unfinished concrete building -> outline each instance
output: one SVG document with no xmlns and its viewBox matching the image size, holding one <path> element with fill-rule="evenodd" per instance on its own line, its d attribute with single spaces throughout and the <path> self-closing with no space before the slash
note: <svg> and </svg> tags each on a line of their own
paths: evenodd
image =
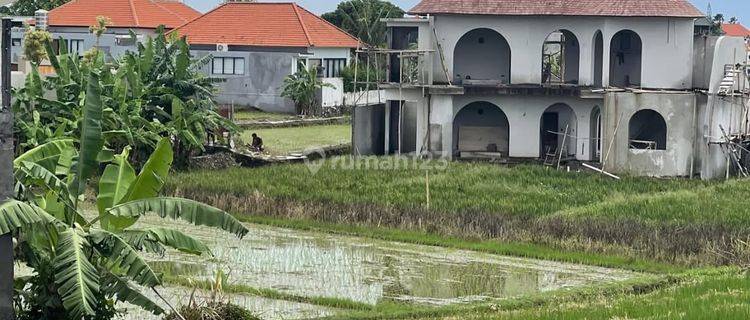
<svg viewBox="0 0 750 320">
<path fill-rule="evenodd" d="M 561 160 L 597 163 L 608 172 L 652 176 L 697 176 L 714 179 L 737 169 L 729 154 L 734 148 L 729 145 L 745 138 L 748 131 L 747 96 L 747 55 L 744 39 L 733 37 L 714 37 L 695 32 L 695 20 L 705 16 L 686 0 L 562 0 L 558 1 L 464 0 L 449 1 L 423 0 L 409 12 L 413 17 L 388 20 L 391 47 L 387 50 L 361 50 L 359 56 L 387 56 L 388 79 L 378 79 L 388 101 L 385 106 L 356 108 L 354 118 L 354 150 L 360 154 L 411 153 L 437 155 L 448 158 L 539 159 L 555 157 Z"/>
</svg>

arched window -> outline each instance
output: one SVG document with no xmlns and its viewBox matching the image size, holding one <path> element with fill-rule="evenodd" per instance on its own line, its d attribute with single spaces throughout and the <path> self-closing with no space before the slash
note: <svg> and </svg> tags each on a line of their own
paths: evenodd
<svg viewBox="0 0 750 320">
<path fill-rule="evenodd" d="M 667 144 L 667 125 L 664 119 L 658 112 L 648 109 L 637 111 L 631 118 L 629 124 L 629 141 L 630 149 L 659 150 L 666 150 Z"/>
<path fill-rule="evenodd" d="M 642 42 L 640 36 L 634 32 L 629 30 L 624 30 L 615 34 L 611 41 L 610 50 L 610 86 L 617 87 L 623 87 L 640 86 L 641 82 L 642 46 Z"/>
<path fill-rule="evenodd" d="M 454 82 L 461 84 L 473 80 L 496 81 L 502 84 L 510 84 L 511 56 L 511 50 L 509 45 L 505 38 L 497 32 L 490 29 L 482 28 L 473 30 L 465 34 L 458 42 L 454 51 L 453 66 Z"/>
<path fill-rule="evenodd" d="M 548 35 L 543 45 L 542 58 L 542 83 L 547 84 L 577 84 L 579 79 L 579 66 L 580 52 L 578 40 L 574 34 L 567 30 L 557 30 Z"/>
</svg>

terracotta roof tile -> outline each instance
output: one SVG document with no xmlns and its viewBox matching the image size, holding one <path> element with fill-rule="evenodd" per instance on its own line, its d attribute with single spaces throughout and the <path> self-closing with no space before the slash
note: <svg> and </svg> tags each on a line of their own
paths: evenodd
<svg viewBox="0 0 750 320">
<path fill-rule="evenodd" d="M 722 24 L 722 29 L 725 34 L 729 36 L 744 37 L 750 37 L 750 30 L 743 26 L 743 25 L 736 23 L 738 24 Z"/>
<path fill-rule="evenodd" d="M 358 39 L 339 29 L 316 15 L 293 3 L 261 3 L 238 2 L 223 4 L 208 13 L 173 30 L 181 36 L 186 36 L 191 44 L 211 44 L 224 43 L 232 45 L 239 45 L 273 47 L 346 47 L 353 48 L 358 47 L 359 43 Z"/>
<path fill-rule="evenodd" d="M 576 16 L 599 16 L 682 17 L 691 18 L 705 16 L 686 0 L 423 0 L 408 12 L 412 14 L 461 14 L 484 15 L 553 15 Z"/>
<path fill-rule="evenodd" d="M 89 26 L 94 25 L 98 16 L 104 16 L 111 19 L 111 27 L 134 28 L 155 28 L 162 24 L 169 28 L 174 28 L 200 16 L 199 12 L 178 0 L 73 0 L 56 8 L 49 12 L 49 26 Z"/>
</svg>

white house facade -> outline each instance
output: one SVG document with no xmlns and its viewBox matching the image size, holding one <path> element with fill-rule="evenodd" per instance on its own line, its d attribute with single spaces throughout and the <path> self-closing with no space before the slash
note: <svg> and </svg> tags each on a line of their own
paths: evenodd
<svg viewBox="0 0 750 320">
<path fill-rule="evenodd" d="M 695 33 L 695 20 L 704 15 L 686 1 L 651 0 L 647 1 L 603 0 L 591 5 L 590 1 L 496 1 L 490 6 L 479 0 L 442 1 L 424 0 L 410 11 L 413 17 L 388 21 L 391 38 L 390 77 L 381 84 L 389 101 L 385 106 L 356 109 L 355 115 L 355 149 L 374 154 L 405 153 L 431 154 L 451 158 L 544 158 L 553 153 L 566 160 L 600 163 L 606 171 L 651 176 L 699 176 L 711 178 L 723 175 L 728 167 L 721 143 L 724 139 L 721 128 L 730 136 L 747 134 L 747 78 L 737 70 L 747 67 L 744 39 L 732 37 L 711 37 Z M 406 76 L 402 65 L 418 66 L 416 76 Z"/>
</svg>

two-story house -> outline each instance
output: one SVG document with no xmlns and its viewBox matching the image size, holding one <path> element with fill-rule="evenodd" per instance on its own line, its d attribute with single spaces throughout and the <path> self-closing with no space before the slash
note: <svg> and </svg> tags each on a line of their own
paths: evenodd
<svg viewBox="0 0 750 320">
<path fill-rule="evenodd" d="M 524 1 L 500 0 L 423 0 L 409 12 L 413 17 L 388 20 L 391 47 L 387 54 L 391 71 L 381 85 L 388 100 L 385 106 L 355 109 L 355 150 L 365 154 L 418 153 L 452 158 L 543 158 L 554 155 L 562 159 L 601 163 L 606 171 L 653 176 L 702 176 L 708 178 L 722 175 L 727 167 L 721 127 L 730 135 L 747 133 L 746 78 L 736 70 L 747 65 L 743 38 L 711 37 L 695 33 L 695 20 L 705 15 L 685 0 L 532 0 Z"/>
</svg>

